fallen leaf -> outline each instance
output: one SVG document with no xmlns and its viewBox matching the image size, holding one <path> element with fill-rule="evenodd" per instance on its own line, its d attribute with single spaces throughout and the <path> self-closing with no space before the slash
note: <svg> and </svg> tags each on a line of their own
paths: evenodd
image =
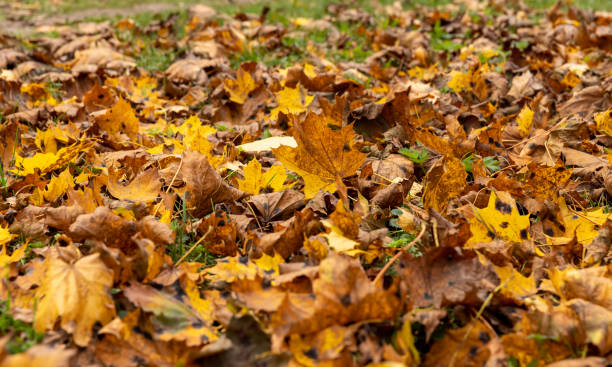
<svg viewBox="0 0 612 367">
<path fill-rule="evenodd" d="M 50 251 L 45 266 L 45 273 L 40 287 L 36 291 L 36 298 L 38 302 L 35 317 L 36 331 L 44 331 L 53 328 L 58 318 L 61 318 L 60 325 L 63 329 L 72 334 L 76 344 L 80 346 L 87 346 L 91 338 L 92 328 L 97 321 L 104 325 L 112 320 L 115 315 L 115 307 L 110 292 L 113 282 L 113 274 L 104 264 L 97 253 L 80 258 L 77 248 L 72 247 L 64 250 L 55 249 Z"/>
<path fill-rule="evenodd" d="M 293 133 L 298 145 L 297 149 L 283 146 L 272 150 L 276 157 L 284 164 L 286 168 L 299 174 L 304 178 L 305 184 L 304 192 L 307 200 L 311 198 L 321 189 L 332 193 L 336 191 L 336 180 L 352 175 L 362 164 L 365 159 L 365 155 L 356 150 L 352 143 L 354 132 L 351 126 L 345 126 L 335 131 L 329 128 L 322 116 L 310 112 L 304 121 L 294 124 Z"/>
</svg>

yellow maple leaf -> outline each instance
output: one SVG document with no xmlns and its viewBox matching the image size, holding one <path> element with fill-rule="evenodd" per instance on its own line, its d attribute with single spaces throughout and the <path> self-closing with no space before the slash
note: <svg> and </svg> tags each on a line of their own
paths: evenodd
<svg viewBox="0 0 612 367">
<path fill-rule="evenodd" d="M 250 92 L 256 89 L 256 85 L 254 80 L 249 72 L 245 71 L 243 68 L 239 68 L 236 74 L 236 80 L 228 78 L 223 80 L 224 89 L 228 92 L 230 96 L 230 100 L 234 102 L 239 104 L 243 104 L 247 98 Z"/>
<path fill-rule="evenodd" d="M 213 325 L 213 305 L 211 300 L 202 299 L 197 286 L 191 279 L 185 277 L 184 286 L 179 293 L 175 296 L 163 291 L 138 283 L 134 283 L 124 289 L 124 294 L 131 302 L 144 310 L 155 315 L 152 321 L 155 327 L 156 338 L 165 341 L 182 341 L 188 346 L 198 346 L 206 342 L 212 342 L 218 338 Z"/>
<path fill-rule="evenodd" d="M 612 109 L 606 111 L 597 113 L 594 114 L 594 119 L 597 125 L 597 129 L 601 132 L 605 133 L 609 136 L 612 136 Z"/>
<path fill-rule="evenodd" d="M 463 72 L 456 70 L 454 70 L 449 73 L 450 79 L 447 84 L 452 90 L 458 93 L 464 91 L 471 91 L 472 87 L 471 87 L 470 83 L 472 79 L 472 72 Z"/>
<path fill-rule="evenodd" d="M 119 182 L 120 176 L 120 172 L 113 167 L 109 167 L 109 175 L 107 188 L 111 195 L 121 200 L 129 200 L 137 202 L 151 202 L 156 199 L 162 186 L 162 184 L 158 170 L 154 168 L 149 169 L 136 175 L 129 183 L 123 184 Z"/>
<path fill-rule="evenodd" d="M 42 131 L 38 129 L 36 134 L 35 143 L 37 147 L 42 151 L 40 152 L 49 153 L 57 153 L 57 143 L 55 137 L 55 133 L 53 129 L 49 129 Z"/>
<path fill-rule="evenodd" d="M 42 194 L 43 198 L 48 202 L 52 202 L 56 200 L 59 196 L 63 195 L 66 191 L 73 186 L 73 178 L 70 172 L 68 167 L 58 176 L 54 176 L 48 184 Z"/>
<path fill-rule="evenodd" d="M 216 133 L 217 130 L 213 127 L 209 125 L 203 125 L 201 121 L 197 116 L 193 115 L 186 120 L 177 130 L 183 137 L 182 142 L 184 146 L 184 149 L 197 151 L 207 156 L 209 162 L 213 167 L 217 167 L 222 162 L 223 158 L 218 156 L 214 156 L 211 152 L 213 145 L 207 138 L 210 135 Z M 172 139 L 168 139 L 169 143 L 175 146 L 174 154 L 180 154 L 179 150 L 176 145 L 176 141 Z"/>
<path fill-rule="evenodd" d="M 321 189 L 332 193 L 336 191 L 336 180 L 344 178 L 354 174 L 357 169 L 361 167 L 366 155 L 356 150 L 352 145 L 352 141 L 355 134 L 351 125 L 335 130 L 329 129 L 324 117 L 310 112 L 303 122 L 296 122 L 292 129 L 292 133 L 298 144 L 297 148 L 282 146 L 273 150 L 276 157 L 284 164 L 286 168 L 297 173 L 303 177 L 305 183 L 304 192 L 307 199 L 313 197 Z"/>
<path fill-rule="evenodd" d="M 228 257 L 221 259 L 212 267 L 206 269 L 207 277 L 211 282 L 220 281 L 231 283 L 238 279 L 254 279 L 258 276 L 261 277 L 275 275 L 279 275 L 279 265 L 284 262 L 284 258 L 279 254 L 275 252 L 273 257 L 264 252 L 262 256 L 257 259 L 245 262 L 243 257 L 239 255 L 232 257 Z"/>
<path fill-rule="evenodd" d="M 274 121 L 278 119 L 278 114 L 281 112 L 285 114 L 299 114 L 305 112 L 315 96 L 310 96 L 304 93 L 298 84 L 295 88 L 285 87 L 276 94 L 276 98 L 278 106 L 270 111 L 270 119 Z"/>
<path fill-rule="evenodd" d="M 254 195 L 259 194 L 260 190 L 270 187 L 275 192 L 284 190 L 293 186 L 293 184 L 287 185 L 283 184 L 287 180 L 287 175 L 285 169 L 282 165 L 275 165 L 271 167 L 266 172 L 262 172 L 262 167 L 255 157 L 248 163 L 244 169 L 244 180 L 238 180 L 239 189 Z"/>
<path fill-rule="evenodd" d="M 505 192 L 492 192 L 489 199 L 488 206 L 483 209 L 474 208 L 475 216 L 469 220 L 472 236 L 467 243 L 468 246 L 478 243 L 489 242 L 497 238 L 503 239 L 512 243 L 518 243 L 529 238 L 528 230 L 530 226 L 529 215 L 520 215 L 515 202 L 509 194 Z"/>
<path fill-rule="evenodd" d="M 37 331 L 41 332 L 53 328 L 57 319 L 61 317 L 60 326 L 68 332 L 73 334 L 75 343 L 79 346 L 85 346 L 90 342 L 92 327 L 97 321 L 103 325 L 111 321 L 115 315 L 115 307 L 110 292 L 113 282 L 113 274 L 105 265 L 98 253 L 82 257 L 74 247 L 70 248 L 51 248 L 49 256 L 45 262 L 45 272 L 41 285 L 36 291 L 36 297 L 38 301 L 35 317 L 35 326 Z"/>
<path fill-rule="evenodd" d="M 522 136 L 524 137 L 528 136 L 531 130 L 532 126 L 533 119 L 534 113 L 526 104 L 520 112 L 517 118 L 518 127 L 520 131 Z"/>
<path fill-rule="evenodd" d="M 15 169 L 10 171 L 20 176 L 26 176 L 30 174 L 34 174 L 38 171 L 42 175 L 53 170 L 61 168 L 76 158 L 80 153 L 89 149 L 94 146 L 94 142 L 83 141 L 83 142 L 74 144 L 70 146 L 62 148 L 56 153 L 37 153 L 31 157 L 22 158 L 19 154 L 15 154 Z"/>
<path fill-rule="evenodd" d="M 585 245 L 590 243 L 599 235 L 599 227 L 605 224 L 606 220 L 612 219 L 612 213 L 605 213 L 604 211 L 605 207 L 594 208 L 582 211 L 571 211 L 567 206 L 564 199 L 561 197 L 559 201 L 560 210 L 565 224 L 565 236 L 571 238 L 575 235 L 578 243 Z"/>
<path fill-rule="evenodd" d="M 0 227 L 0 245 L 2 245 L 12 240 L 15 236 L 9 232 L 8 228 L 2 227 Z"/>
<path fill-rule="evenodd" d="M 120 133 L 125 133 L 133 140 L 139 131 L 139 121 L 134 112 L 129 102 L 128 102 L 120 98 L 105 114 L 97 117 L 96 122 L 100 128 L 108 132 L 111 136 Z"/>
<path fill-rule="evenodd" d="M 535 279 L 533 276 L 526 277 L 511 266 L 500 267 L 494 266 L 495 271 L 500 279 L 500 284 L 502 284 L 501 293 L 513 299 L 521 299 L 535 294 L 537 290 Z"/>
<path fill-rule="evenodd" d="M 341 229 L 335 224 L 328 220 L 323 220 L 322 223 L 326 228 L 330 230 L 328 233 L 321 235 L 327 240 L 329 247 L 339 252 L 346 252 L 354 249 L 360 244 L 358 242 L 346 237 Z"/>
</svg>

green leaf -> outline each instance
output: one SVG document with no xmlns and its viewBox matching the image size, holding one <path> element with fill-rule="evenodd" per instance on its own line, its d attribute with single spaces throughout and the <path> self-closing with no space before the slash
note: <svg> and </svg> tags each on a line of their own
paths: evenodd
<svg viewBox="0 0 612 367">
<path fill-rule="evenodd" d="M 425 149 L 418 150 L 409 148 L 403 148 L 398 151 L 398 152 L 417 164 L 423 164 L 429 157 L 429 152 Z"/>
</svg>

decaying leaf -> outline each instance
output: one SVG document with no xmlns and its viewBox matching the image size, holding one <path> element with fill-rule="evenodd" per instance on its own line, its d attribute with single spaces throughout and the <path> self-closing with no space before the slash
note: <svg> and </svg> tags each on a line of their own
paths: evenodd
<svg viewBox="0 0 612 367">
<path fill-rule="evenodd" d="M 243 197 L 245 193 L 228 185 L 209 163 L 207 157 L 196 151 L 188 151 L 185 155 L 181 171 L 185 183 L 184 196 L 188 209 L 196 216 L 201 216 L 214 210 L 214 203 L 237 200 Z"/>
</svg>

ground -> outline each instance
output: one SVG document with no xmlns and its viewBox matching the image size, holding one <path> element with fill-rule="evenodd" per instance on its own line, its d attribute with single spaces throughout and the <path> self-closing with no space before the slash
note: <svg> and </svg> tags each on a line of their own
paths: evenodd
<svg viewBox="0 0 612 367">
<path fill-rule="evenodd" d="M 552 2 L 547 0 L 513 1 L 268 1 L 43 1 L 1 2 L 0 31 L 0 267 L 0 366 L 253 366 L 598 366 L 612 365 L 612 81 L 612 3 L 608 1 Z"/>
</svg>

